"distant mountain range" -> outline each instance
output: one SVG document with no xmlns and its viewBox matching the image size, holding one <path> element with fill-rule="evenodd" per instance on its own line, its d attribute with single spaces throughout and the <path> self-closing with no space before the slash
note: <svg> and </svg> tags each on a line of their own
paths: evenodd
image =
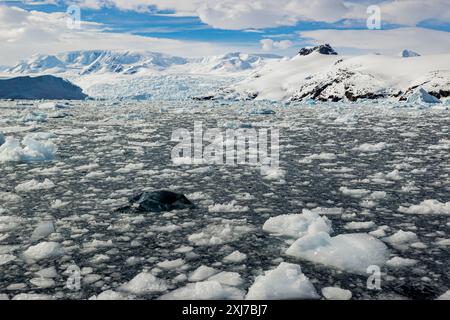
<svg viewBox="0 0 450 320">
<path fill-rule="evenodd" d="M 310 100 L 325 101 L 357 101 L 363 99 L 390 99 L 394 101 L 409 101 L 414 97 L 429 101 L 434 101 L 426 93 L 438 99 L 450 97 L 450 54 L 420 56 L 420 54 L 406 49 L 396 56 L 373 54 L 358 56 L 341 56 L 328 44 L 301 49 L 299 54 L 291 58 L 267 54 L 247 54 L 238 52 L 203 58 L 185 58 L 147 51 L 113 51 L 109 50 L 79 51 L 50 55 L 37 55 L 10 68 L 3 69 L 3 73 L 11 76 L 26 75 L 54 75 L 68 79 L 93 98 L 134 99 L 182 99 L 192 98 L 210 100 L 219 99 L 240 100 L 306 101 Z"/>
<path fill-rule="evenodd" d="M 78 51 L 58 54 L 56 55 L 36 55 L 6 70 L 7 73 L 16 74 L 76 74 L 81 76 L 88 75 L 111 73 L 129 75 L 161 72 L 165 71 L 199 73 L 233 73 L 245 71 L 261 67 L 266 61 L 271 60 L 280 59 L 280 56 L 265 54 L 258 54 L 230 53 L 223 55 L 204 58 L 195 58 L 191 59 L 173 56 L 155 52 L 109 51 L 98 50 L 96 51 Z"/>
</svg>

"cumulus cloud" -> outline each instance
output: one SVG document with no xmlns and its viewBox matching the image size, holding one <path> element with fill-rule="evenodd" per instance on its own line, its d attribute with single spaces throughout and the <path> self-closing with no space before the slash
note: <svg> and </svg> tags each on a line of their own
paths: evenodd
<svg viewBox="0 0 450 320">
<path fill-rule="evenodd" d="M 336 47 L 356 49 L 387 54 L 395 54 L 404 49 L 409 49 L 422 54 L 433 54 L 446 53 L 450 52 L 450 33 L 446 32 L 422 28 L 412 27 L 387 30 L 320 30 L 300 32 L 299 34 L 301 38 L 306 39 L 309 43 L 314 44 L 330 43 Z"/>
<path fill-rule="evenodd" d="M 178 15 L 185 15 L 198 16 L 203 22 L 216 28 L 227 29 L 235 29 L 262 28 L 293 25 L 300 21 L 307 21 L 336 22 L 343 19 L 368 19 L 367 7 L 372 4 L 380 6 L 383 22 L 396 23 L 409 26 L 416 26 L 419 22 L 431 19 L 446 21 L 450 21 L 450 9 L 449 0 L 435 0 L 431 1 L 415 0 L 369 0 L 365 1 L 355 0 L 233 0 L 103 0 L 77 0 L 78 4 L 92 8 L 115 5 L 118 9 L 144 11 L 150 8 L 156 8 L 160 10 L 173 10 Z"/>
<path fill-rule="evenodd" d="M 277 49 L 284 50 L 289 48 L 293 45 L 292 41 L 288 40 L 275 41 L 271 39 L 264 39 L 260 41 L 261 45 L 263 51 L 271 51 L 275 49 Z"/>
<path fill-rule="evenodd" d="M 34 54 L 52 54 L 64 51 L 87 49 L 105 49 L 142 50 L 155 51 L 177 55 L 188 56 L 198 56 L 218 54 L 235 49 L 218 44 L 194 41 L 186 41 L 138 36 L 130 34 L 106 32 L 101 24 L 81 22 L 81 29 L 69 29 L 67 23 L 68 16 L 64 13 L 47 13 L 36 11 L 27 11 L 19 8 L 0 5 L 0 40 L 1 44 L 0 57 L 0 65 L 11 65 Z"/>
</svg>

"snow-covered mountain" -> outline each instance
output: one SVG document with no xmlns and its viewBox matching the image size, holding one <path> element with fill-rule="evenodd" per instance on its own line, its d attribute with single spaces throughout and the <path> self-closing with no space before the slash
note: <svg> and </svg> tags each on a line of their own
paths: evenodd
<svg viewBox="0 0 450 320">
<path fill-rule="evenodd" d="M 215 95 L 205 97 L 205 99 L 241 99 L 303 101 L 311 99 L 322 101 L 335 101 L 346 100 L 355 101 L 361 99 L 390 98 L 397 100 L 407 100 L 418 88 L 422 88 L 433 96 L 440 98 L 450 96 L 450 54 L 423 56 L 418 56 L 408 59 L 396 56 L 374 55 L 352 56 L 343 56 L 324 54 L 315 51 L 305 55 L 298 55 L 290 59 L 284 59 L 268 63 L 245 79 L 238 83 L 218 91 Z"/>
<path fill-rule="evenodd" d="M 129 75 L 134 74 L 162 72 L 201 73 L 232 73 L 249 71 L 261 66 L 267 61 L 282 58 L 275 55 L 266 55 L 235 53 L 231 53 L 223 55 L 204 58 L 198 58 L 190 59 L 153 52 L 141 51 L 125 51 L 95 50 L 93 51 L 78 51 L 58 54 L 56 55 L 36 55 L 7 70 L 7 72 L 14 74 L 41 74 L 46 73 L 55 74 L 62 73 L 84 75 L 104 74 L 108 73 Z"/>
</svg>

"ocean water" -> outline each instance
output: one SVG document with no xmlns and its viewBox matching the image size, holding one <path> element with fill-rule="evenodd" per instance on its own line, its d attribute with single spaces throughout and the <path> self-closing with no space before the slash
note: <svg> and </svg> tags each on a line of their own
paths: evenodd
<svg viewBox="0 0 450 320">
<path fill-rule="evenodd" d="M 38 102 L 27 105 L 10 102 L 1 102 L 0 132 L 20 140 L 28 134 L 51 133 L 40 138 L 58 147 L 53 159 L 46 161 L 0 162 L 0 293 L 12 298 L 19 294 L 43 294 L 56 298 L 87 299 L 108 290 L 120 292 L 125 284 L 142 272 L 148 272 L 165 283 L 159 290 L 127 291 L 127 297 L 135 299 L 155 299 L 187 284 L 189 275 L 200 266 L 208 266 L 221 271 L 238 273 L 240 280 L 231 285 L 244 295 L 259 275 L 278 266 L 282 261 L 300 265 L 319 293 L 325 287 L 340 287 L 351 291 L 354 299 L 380 299 L 389 298 L 435 299 L 450 289 L 449 264 L 450 214 L 444 205 L 450 201 L 450 112 L 428 108 L 404 108 L 371 104 L 288 105 L 262 102 L 91 102 L 68 103 L 64 110 L 35 109 Z M 268 234 L 261 229 L 269 218 L 285 214 L 300 214 L 305 209 L 315 211 L 328 218 L 333 226 L 332 236 L 350 233 L 371 233 L 387 245 L 390 259 L 397 257 L 415 260 L 411 265 L 396 266 L 392 264 L 381 265 L 381 290 L 367 289 L 368 275 L 288 256 L 284 253 L 294 240 Z M 173 164 L 171 154 L 176 142 L 171 141 L 172 133 L 181 127 L 193 132 L 195 121 L 201 121 L 204 128 L 216 128 L 222 131 L 232 128 L 279 129 L 280 169 L 275 177 L 267 177 L 255 165 Z M 165 213 L 120 213 L 113 211 L 125 203 L 134 193 L 162 189 L 183 193 L 196 204 L 196 208 Z M 47 250 L 48 256 L 34 261 L 27 256 L 27 249 L 43 242 L 58 243 L 57 250 Z M 427 211 L 421 206 L 419 214 L 408 213 L 400 209 L 422 204 L 424 200 L 434 200 L 444 212 Z M 55 230 L 41 239 L 36 239 L 36 227 L 49 220 Z M 245 254 L 247 259 L 226 263 L 223 258 L 235 251 Z M 80 285 L 74 289 L 70 285 L 73 267 L 80 270 Z M 408 232 L 407 239 L 392 241 L 386 239 L 400 231 Z M 39 275 L 39 271 L 52 267 L 57 271 L 51 277 Z M 274 110 L 273 114 L 258 114 L 255 109 Z"/>
</svg>

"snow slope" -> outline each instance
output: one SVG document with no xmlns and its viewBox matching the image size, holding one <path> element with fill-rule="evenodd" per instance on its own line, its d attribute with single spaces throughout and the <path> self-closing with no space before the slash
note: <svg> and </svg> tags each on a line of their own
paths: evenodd
<svg viewBox="0 0 450 320">
<path fill-rule="evenodd" d="M 238 99 L 277 100 L 284 100 L 305 101 L 309 99 L 324 101 L 339 101 L 345 99 L 352 101 L 364 98 L 370 99 L 377 98 L 396 98 L 396 100 L 405 100 L 416 88 L 421 87 L 438 98 L 450 96 L 450 54 L 411 57 L 407 59 L 401 57 L 377 55 L 349 56 L 324 55 L 315 52 L 306 56 L 296 56 L 290 59 L 270 62 L 241 82 L 220 91 L 216 97 Z"/>
</svg>

